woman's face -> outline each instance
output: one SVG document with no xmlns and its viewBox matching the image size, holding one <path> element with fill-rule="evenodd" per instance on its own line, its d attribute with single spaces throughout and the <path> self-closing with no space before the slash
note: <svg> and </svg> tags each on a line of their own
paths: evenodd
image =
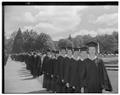
<svg viewBox="0 0 120 95">
<path fill-rule="evenodd" d="M 58 55 L 60 54 L 56 54 L 56 57 L 60 56 Z"/>
<path fill-rule="evenodd" d="M 67 55 L 72 55 L 72 51 L 70 50 L 69 49 L 67 53 L 69 54 Z"/>
<path fill-rule="evenodd" d="M 56 56 L 54 55 L 56 54 L 52 53 L 52 57 Z"/>
<path fill-rule="evenodd" d="M 60 52 L 63 54 L 66 54 L 66 51 L 64 49 Z"/>
<path fill-rule="evenodd" d="M 50 52 L 47 52 L 47 55 L 50 55 Z"/>
<path fill-rule="evenodd" d="M 89 50 L 88 51 L 90 55 L 92 55 L 96 54 L 96 48 L 94 47 L 89 47 Z"/>
<path fill-rule="evenodd" d="M 87 58 L 88 56 L 88 55 L 87 51 L 82 51 L 81 50 L 80 55 L 82 58 Z"/>
<path fill-rule="evenodd" d="M 78 55 L 77 51 L 74 51 L 73 56 L 78 56 Z"/>
</svg>

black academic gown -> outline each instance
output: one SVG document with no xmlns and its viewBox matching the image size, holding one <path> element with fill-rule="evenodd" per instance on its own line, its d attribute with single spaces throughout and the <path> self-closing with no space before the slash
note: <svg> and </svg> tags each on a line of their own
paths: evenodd
<svg viewBox="0 0 120 95">
<path fill-rule="evenodd" d="M 49 57 L 47 56 L 45 56 L 43 60 L 42 67 L 42 73 L 45 74 L 47 73 L 47 65 L 49 61 Z"/>
<path fill-rule="evenodd" d="M 66 57 L 65 64 L 66 64 L 65 67 L 64 73 L 65 73 L 64 75 L 64 79 L 65 83 L 69 83 L 70 86 L 65 88 L 65 92 L 69 93 L 73 93 L 74 92 L 72 88 L 71 82 L 71 78 L 72 70 L 71 72 L 72 68 L 73 62 L 72 64 L 73 60 L 74 59 Z"/>
<path fill-rule="evenodd" d="M 57 86 L 56 84 L 57 88 L 56 86 L 56 92 L 60 93 L 64 91 L 61 90 L 63 90 L 63 86 L 62 82 L 63 76 L 63 72 L 64 68 L 62 67 L 64 67 L 63 63 L 64 65 L 63 60 L 64 58 L 61 56 L 60 55 L 57 59 L 57 64 L 58 62 L 57 67 L 58 68 L 56 73 L 58 77 L 57 80 Z"/>
<path fill-rule="evenodd" d="M 61 81 L 63 79 L 64 75 L 64 57 L 61 56 L 57 59 L 59 59 L 60 69 L 60 76 L 59 74 Z"/>
<path fill-rule="evenodd" d="M 60 62 L 59 64 L 60 60 L 59 62 L 60 58 L 61 60 L 60 56 L 55 60 L 55 64 L 54 73 L 56 82 L 55 89 L 56 92 L 59 93 L 61 92 L 61 86 L 60 73 Z"/>
<path fill-rule="evenodd" d="M 26 68 L 28 71 L 28 55 L 25 55 L 25 60 Z"/>
<path fill-rule="evenodd" d="M 34 78 L 37 77 L 37 72 L 38 68 L 37 67 L 39 60 L 39 56 L 38 55 L 34 55 L 34 59 L 33 66 L 33 76 Z"/>
<path fill-rule="evenodd" d="M 31 55 L 30 58 L 29 62 L 30 62 L 29 66 L 30 64 L 30 71 L 33 76 L 33 70 L 34 72 L 33 68 L 34 64 L 34 55 Z"/>
<path fill-rule="evenodd" d="M 108 91 L 112 91 L 112 88 L 108 75 L 102 60 L 97 58 L 95 60 L 87 59 L 86 62 L 86 75 L 85 82 L 86 80 L 85 89 L 85 93 L 102 93 L 102 90 L 103 88 L 107 90 Z"/>
<path fill-rule="evenodd" d="M 81 87 L 84 87 L 86 80 L 85 82 L 86 74 L 86 61 L 85 63 L 86 59 L 82 60 L 83 59 L 79 59 L 78 62 L 77 68 L 76 79 L 77 79 L 75 83 L 76 87 L 76 90 L 74 90 L 78 93 L 81 93 Z"/>
<path fill-rule="evenodd" d="M 47 66 L 48 66 L 48 89 L 51 90 L 52 90 L 53 84 L 52 78 L 51 75 L 53 75 L 53 60 L 54 59 L 50 58 L 49 62 Z"/>
<path fill-rule="evenodd" d="M 48 90 L 48 79 L 49 77 L 47 73 L 48 73 L 48 72 L 47 68 L 48 69 L 49 57 L 48 56 L 45 56 L 44 60 L 43 58 L 42 71 L 43 75 L 44 73 L 43 84 L 43 88 L 47 88 Z"/>
<path fill-rule="evenodd" d="M 64 79 L 65 83 L 69 83 L 68 81 L 69 79 L 69 75 L 68 77 L 69 73 L 68 75 L 70 68 L 69 70 L 70 66 L 70 61 L 71 59 L 67 57 L 66 58 L 65 62 L 66 66 L 64 71 L 65 75 L 64 73 Z"/>
<path fill-rule="evenodd" d="M 41 75 L 42 75 L 41 64 L 41 57 L 38 55 L 37 54 L 36 63 L 37 61 L 36 66 L 36 75 L 37 77 Z"/>
<path fill-rule="evenodd" d="M 73 89 L 74 90 L 74 92 L 78 92 L 79 90 L 78 89 L 79 89 L 78 86 L 79 83 L 78 83 L 78 78 L 79 78 L 79 69 L 80 69 L 80 66 L 79 65 L 80 63 L 79 63 L 79 60 L 75 60 L 75 59 L 73 59 L 73 58 L 71 59 L 71 76 L 70 76 L 70 84 L 71 84 L 71 87 L 76 87 Z M 79 64 L 78 63 L 79 63 Z"/>
<path fill-rule="evenodd" d="M 56 88 L 55 86 L 56 84 L 56 79 L 55 72 L 56 62 L 55 64 L 56 59 L 54 57 L 51 61 L 51 89 L 54 93 Z"/>
<path fill-rule="evenodd" d="M 63 56 L 60 62 L 62 63 L 61 66 L 61 93 L 63 93 L 67 92 L 66 84 L 65 79 L 65 73 L 67 65 L 66 63 L 68 63 L 67 57 L 65 56 L 64 58 Z"/>
<path fill-rule="evenodd" d="M 56 57 L 54 60 L 54 73 L 53 74 L 54 78 L 53 76 L 54 86 L 54 92 L 57 92 L 58 91 L 57 84 L 57 79 L 59 78 L 57 72 L 57 71 L 59 67 L 57 66 L 58 64 Z"/>
<path fill-rule="evenodd" d="M 54 75 L 57 79 L 58 77 L 59 65 L 57 59 L 58 58 L 54 59 Z"/>
<path fill-rule="evenodd" d="M 27 58 L 26 62 L 27 64 L 27 69 L 30 70 L 31 70 L 31 55 L 28 55 Z"/>
</svg>

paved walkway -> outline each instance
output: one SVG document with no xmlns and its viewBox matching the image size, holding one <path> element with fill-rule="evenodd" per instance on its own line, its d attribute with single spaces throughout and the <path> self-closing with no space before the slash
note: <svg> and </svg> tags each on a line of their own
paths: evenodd
<svg viewBox="0 0 120 95">
<path fill-rule="evenodd" d="M 5 81 L 4 80 L 5 84 L 5 93 L 25 93 L 37 91 L 44 90 L 46 89 L 42 88 L 42 82 L 43 84 L 42 80 L 43 82 L 43 76 L 38 77 L 40 78 L 33 79 L 32 76 L 29 71 L 25 69 L 26 66 L 24 62 L 20 62 L 11 60 L 10 56 L 9 58 L 6 65 L 4 71 L 5 69 L 5 79 L 4 77 Z"/>
<path fill-rule="evenodd" d="M 42 87 L 43 80 L 43 76 L 38 77 L 40 78 L 33 79 L 32 76 L 29 71 L 25 69 L 26 67 L 25 63 L 24 62 L 20 62 L 11 60 L 10 56 L 9 58 L 6 65 L 4 71 L 5 69 L 5 79 L 4 77 L 5 81 L 4 80 L 5 84 L 5 93 L 13 93 L 11 94 L 16 93 L 14 94 L 19 93 L 40 93 L 44 92 L 43 93 L 47 91 L 43 88 Z M 108 71 L 108 74 L 113 88 L 113 92 L 111 93 L 118 93 L 118 71 L 110 71 L 112 70 Z"/>
</svg>

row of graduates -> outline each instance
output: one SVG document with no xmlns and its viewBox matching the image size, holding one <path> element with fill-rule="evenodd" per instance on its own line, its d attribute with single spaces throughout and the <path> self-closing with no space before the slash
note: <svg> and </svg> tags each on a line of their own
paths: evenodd
<svg viewBox="0 0 120 95">
<path fill-rule="evenodd" d="M 68 93 L 66 92 L 71 93 L 80 93 L 81 91 L 82 84 L 81 84 L 82 79 L 81 75 L 82 76 L 84 72 L 84 70 L 83 70 L 85 66 L 84 65 L 84 60 L 80 59 L 78 55 L 79 51 L 79 49 L 77 48 L 74 49 L 74 52 L 72 56 L 72 50 L 71 48 L 67 48 L 67 53 L 66 54 L 66 50 L 65 48 L 61 48 L 63 49 L 59 52 L 57 51 L 50 51 L 48 50 L 47 54 L 44 59 L 43 62 L 42 69 L 43 75 L 44 73 L 43 88 L 47 88 L 45 89 L 58 93 Z M 85 48 L 84 49 L 85 51 Z M 82 49 L 81 50 L 82 52 Z M 81 76 L 78 76 L 79 75 Z"/>
<path fill-rule="evenodd" d="M 75 83 L 77 78 L 73 77 L 73 78 L 74 79 L 70 80 L 72 76 L 70 72 L 72 72 L 73 75 L 76 75 L 76 70 L 79 70 L 75 68 L 78 67 L 78 62 L 76 61 L 80 61 L 78 59 L 77 53 L 79 53 L 78 48 L 74 49 L 74 57 L 69 53 L 67 56 L 66 53 L 65 48 L 62 48 L 61 52 L 52 50 L 53 51 L 48 50 L 47 53 L 48 54 L 34 53 L 36 52 L 23 53 L 15 54 L 11 55 L 12 60 L 16 61 L 25 62 L 26 66 L 26 69 L 30 71 L 34 78 L 41 76 L 43 74 L 44 74 L 43 87 L 54 92 L 60 92 L 58 93 L 65 92 L 74 92 L 75 88 L 76 90 L 75 85 L 73 89 L 72 84 L 70 88 L 69 86 L 67 87 L 66 83 L 67 82 L 68 84 L 68 80 L 71 81 L 73 81 Z M 71 51 L 71 48 L 66 49 L 69 51 Z M 71 71 L 70 68 L 72 67 L 73 67 Z M 68 76 L 70 77 L 68 78 L 67 76 Z M 67 67 L 66 69 L 64 68 Z M 42 60 L 43 58 L 43 62 Z M 65 75 L 66 77 L 64 77 Z M 64 81 L 66 80 L 66 82 Z"/>
<path fill-rule="evenodd" d="M 42 68 L 42 73 L 44 74 L 43 87 L 44 88 L 48 88 L 46 89 L 57 93 L 82 93 L 80 92 L 89 93 L 102 93 L 103 89 L 107 91 L 112 91 L 112 87 L 106 70 L 102 59 L 98 58 L 96 54 L 97 47 L 97 43 L 93 42 L 91 42 L 87 44 L 88 47 L 77 48 L 73 49 L 69 47 L 69 48 L 66 49 L 64 48 L 63 47 L 59 53 L 54 51 L 50 52 L 48 49 L 48 52 L 43 61 Z"/>
<path fill-rule="evenodd" d="M 44 54 L 40 53 L 38 53 L 33 51 L 31 52 L 25 53 L 13 54 L 11 55 L 11 59 L 15 61 L 17 61 L 24 62 L 26 65 L 26 69 L 29 70 L 33 77 L 33 78 L 40 77 L 38 76 L 42 75 L 42 61 L 41 61 Z"/>
<path fill-rule="evenodd" d="M 32 52 L 28 53 L 23 53 L 11 55 L 11 58 L 16 61 L 26 62 L 26 69 L 30 71 L 34 78 L 41 76 L 42 74 L 44 75 L 43 84 L 43 88 L 45 88 L 53 92 L 60 93 L 66 93 L 66 92 L 70 93 L 74 92 L 79 93 L 84 91 L 84 93 L 91 93 L 89 92 L 96 93 L 101 93 L 103 89 L 107 90 L 108 91 L 112 91 L 112 87 L 106 70 L 103 62 L 102 59 L 98 58 L 96 55 L 97 44 L 93 42 L 92 42 L 88 44 L 88 47 L 77 48 L 73 49 L 69 47 L 70 48 L 63 48 L 59 51 L 52 51 L 48 50 L 46 54 Z"/>
</svg>

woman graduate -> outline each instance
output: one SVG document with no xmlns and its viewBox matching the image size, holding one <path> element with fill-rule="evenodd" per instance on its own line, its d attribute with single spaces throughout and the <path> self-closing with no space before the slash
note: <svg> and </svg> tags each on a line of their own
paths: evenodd
<svg viewBox="0 0 120 95">
<path fill-rule="evenodd" d="M 79 69 L 80 69 L 79 66 L 79 48 L 74 48 L 73 56 L 71 60 L 71 64 L 70 62 L 71 66 L 70 71 L 71 71 L 70 76 L 69 80 L 70 78 L 70 80 L 69 84 L 70 82 L 70 86 L 72 86 L 72 91 L 71 92 L 75 93 L 79 93 L 80 91 L 78 87 L 78 83 Z"/>
<path fill-rule="evenodd" d="M 65 54 L 66 56 L 66 48 L 65 47 L 61 47 L 61 49 L 59 53 L 60 53 L 57 59 L 57 63 L 58 63 L 57 67 L 58 69 L 56 73 L 57 73 L 58 77 L 57 82 L 57 88 L 56 86 L 57 91 L 55 92 L 59 93 L 63 93 L 65 89 L 64 88 L 64 84 L 63 86 L 64 82 L 63 84 L 64 70 L 64 63 L 65 65 L 64 60 L 66 58 Z M 59 66 L 60 67 L 58 67 L 58 66 Z"/>
<path fill-rule="evenodd" d="M 78 65 L 78 69 L 79 67 L 77 74 L 78 72 L 77 76 L 78 74 L 77 78 L 78 80 L 76 81 L 79 81 L 75 83 L 77 83 L 77 88 L 78 86 L 79 90 L 77 89 L 79 93 L 83 93 L 84 92 L 84 88 L 85 80 L 84 80 L 86 77 L 86 61 L 88 57 L 88 52 L 87 54 L 88 48 L 84 46 L 80 48 L 79 58 Z"/>
<path fill-rule="evenodd" d="M 45 89 L 49 90 L 49 84 L 48 86 L 49 82 L 49 79 L 50 75 L 48 73 L 49 68 L 49 64 L 51 56 L 51 52 L 48 48 L 47 53 L 48 54 L 44 57 L 42 67 L 42 74 L 44 74 L 43 83 L 43 88 L 47 88 Z"/>
<path fill-rule="evenodd" d="M 112 88 L 108 75 L 104 65 L 103 60 L 97 57 L 97 47 L 98 49 L 97 43 L 93 42 L 90 42 L 86 44 L 88 47 L 88 53 L 89 53 L 88 57 L 86 61 L 86 77 L 85 79 L 86 83 L 84 91 L 86 93 L 102 93 L 102 90 L 111 91 L 112 91 Z"/>
<path fill-rule="evenodd" d="M 72 56 L 73 58 L 72 51 L 72 47 L 67 47 L 67 55 L 66 60 L 64 60 L 65 65 L 63 66 L 65 66 L 64 71 L 64 82 L 66 86 L 65 92 L 68 93 L 73 93 L 74 92 L 71 84 L 70 85 L 71 79 L 72 70 L 71 70 L 73 63 L 72 65 L 73 60 Z"/>
</svg>

